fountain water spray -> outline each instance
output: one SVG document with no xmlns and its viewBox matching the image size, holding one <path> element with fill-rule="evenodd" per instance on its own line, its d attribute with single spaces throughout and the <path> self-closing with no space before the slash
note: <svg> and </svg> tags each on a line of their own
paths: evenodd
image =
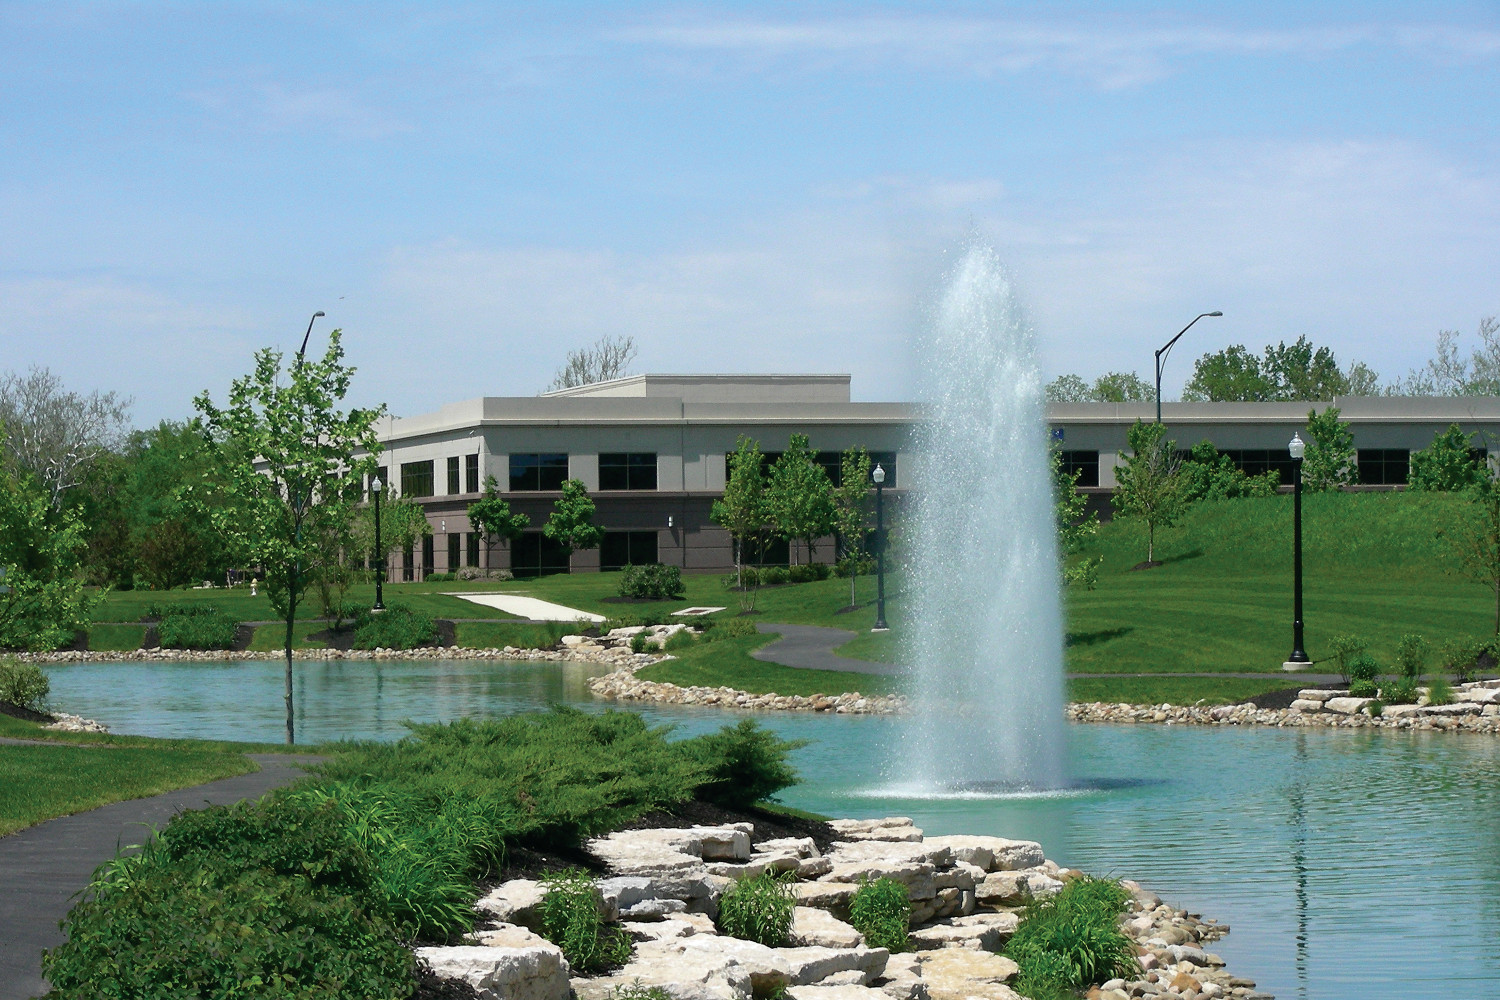
<svg viewBox="0 0 1500 1000">
<path fill-rule="evenodd" d="M 904 782 L 925 793 L 1056 788 L 1065 783 L 1063 724 L 1063 629 L 1060 574 L 1041 377 L 1035 362 L 1032 333 L 1017 304 L 1011 284 L 992 249 L 974 241 L 949 275 L 921 345 L 920 423 L 907 528 L 907 662 L 912 666 L 916 716 L 903 745 Z"/>
</svg>

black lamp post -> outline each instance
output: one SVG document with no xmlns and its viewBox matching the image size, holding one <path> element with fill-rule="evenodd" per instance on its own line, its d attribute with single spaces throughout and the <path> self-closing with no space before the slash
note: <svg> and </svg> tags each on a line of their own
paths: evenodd
<svg viewBox="0 0 1500 1000">
<path fill-rule="evenodd" d="M 384 610 L 383 599 L 383 581 L 386 569 L 384 552 L 381 539 L 380 498 L 383 488 L 382 480 L 377 476 L 371 483 L 374 506 L 376 564 L 376 593 L 372 611 L 379 611 Z"/>
<path fill-rule="evenodd" d="M 887 475 L 878 463 L 872 474 L 876 489 L 876 510 L 877 518 L 876 541 L 877 567 L 877 617 L 872 631 L 879 632 L 887 631 L 888 627 L 885 620 L 884 568 L 884 555 L 885 541 L 883 525 L 883 484 Z"/>
<path fill-rule="evenodd" d="M 309 324 L 302 343 L 297 355 L 297 363 L 300 368 L 304 358 L 306 348 L 309 340 L 312 327 L 316 319 L 326 316 L 324 312 L 320 310 L 314 313 L 310 319 Z"/>
<path fill-rule="evenodd" d="M 1184 334 L 1199 320 L 1205 317 L 1222 317 L 1223 313 L 1219 310 L 1198 315 L 1163 347 L 1155 352 L 1156 421 L 1159 425 L 1162 421 L 1161 412 L 1161 373 L 1163 361 L 1170 350 L 1180 338 Z"/>
<path fill-rule="evenodd" d="M 1311 661 L 1304 649 L 1301 510 L 1302 468 L 1305 444 L 1295 432 L 1294 437 L 1287 447 L 1294 464 L 1294 648 L 1286 662 L 1290 664 L 1305 664 Z"/>
</svg>

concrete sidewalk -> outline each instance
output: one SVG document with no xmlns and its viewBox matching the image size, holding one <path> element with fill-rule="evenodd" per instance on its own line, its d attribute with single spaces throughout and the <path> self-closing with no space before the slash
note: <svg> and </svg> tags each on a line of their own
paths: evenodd
<svg viewBox="0 0 1500 1000">
<path fill-rule="evenodd" d="M 97 867 L 114 856 L 119 846 L 138 844 L 178 812 L 211 804 L 226 804 L 260 795 L 301 778 L 305 772 L 294 765 L 323 759 L 309 755 L 251 754 L 262 770 L 142 799 L 117 802 L 91 811 L 55 819 L 0 838 L 0 1000 L 27 1000 L 48 990 L 41 973 L 42 950 L 62 943 L 60 922 Z M 80 748 L 80 752 L 109 752 L 107 748 Z"/>
<path fill-rule="evenodd" d="M 752 657 L 762 661 L 797 668 L 884 675 L 896 675 L 903 669 L 896 665 L 846 658 L 836 654 L 833 649 L 855 639 L 856 632 L 827 627 L 781 624 L 756 624 L 757 631 L 763 634 L 781 634 L 781 639 L 751 652 Z"/>
</svg>

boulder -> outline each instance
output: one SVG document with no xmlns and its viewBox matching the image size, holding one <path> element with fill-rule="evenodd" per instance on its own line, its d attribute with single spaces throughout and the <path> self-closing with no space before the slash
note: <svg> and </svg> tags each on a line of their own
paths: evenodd
<svg viewBox="0 0 1500 1000">
<path fill-rule="evenodd" d="M 751 855 L 750 833 L 753 826 L 743 823 L 725 827 L 697 827 L 681 829 L 657 829 L 621 831 L 588 842 L 588 849 L 618 873 L 644 875 L 687 871 L 700 866 L 706 860 L 746 861 Z"/>
<path fill-rule="evenodd" d="M 1063 882 L 1040 871 L 995 872 L 988 875 L 974 888 L 976 899 L 982 904 L 994 906 L 1013 906 L 1022 905 L 1030 898 L 1055 893 L 1062 888 Z"/>
<path fill-rule="evenodd" d="M 1295 711 L 1304 712 L 1319 712 L 1323 711 L 1325 702 L 1321 701 L 1317 701 L 1301 699 L 1296 699 L 1291 702 L 1290 709 Z"/>
<path fill-rule="evenodd" d="M 687 902 L 676 899 L 649 899 L 640 901 L 618 912 L 618 918 L 627 921 L 645 921 L 662 920 L 670 916 L 685 914 L 687 907 Z"/>
<path fill-rule="evenodd" d="M 1326 710 L 1342 714 L 1351 715 L 1361 712 L 1374 699 L 1368 698 L 1344 697 L 1336 697 L 1323 702 Z"/>
<path fill-rule="evenodd" d="M 715 935 L 717 931 L 711 919 L 703 914 L 684 913 L 664 919 L 642 922 L 625 922 L 621 925 L 626 931 L 639 938 L 651 940 L 662 940 L 692 936 L 696 934 Z"/>
<path fill-rule="evenodd" d="M 936 868 L 950 867 L 954 862 L 954 853 L 950 847 L 931 841 L 898 842 L 886 841 L 841 841 L 832 845 L 826 856 L 835 865 L 857 862 L 878 862 L 894 864 L 926 863 Z"/>
<path fill-rule="evenodd" d="M 852 898 L 859 886 L 855 884 L 820 880 L 820 881 L 794 883 L 792 887 L 798 905 L 823 909 L 842 919 L 847 919 Z"/>
<path fill-rule="evenodd" d="M 914 827 L 913 822 L 909 817 L 887 817 L 879 819 L 837 819 L 830 821 L 830 825 L 844 840 L 921 841 L 922 831 Z"/>
<path fill-rule="evenodd" d="M 912 947 L 919 951 L 952 948 L 979 949 L 988 951 L 998 949 L 1014 932 L 1020 920 L 1015 913 L 982 913 L 944 919 L 909 932 Z"/>
<path fill-rule="evenodd" d="M 807 906 L 797 906 L 794 910 L 794 918 L 788 942 L 794 946 L 811 946 L 831 948 L 856 948 L 865 944 L 862 935 L 850 925 L 838 919 L 826 910 Z"/>
<path fill-rule="evenodd" d="M 1044 857 L 1040 844 L 1030 841 L 1011 840 L 1006 838 L 983 836 L 944 836 L 927 838 L 925 843 L 930 846 L 948 847 L 956 860 L 974 865 L 987 871 L 1015 870 L 1035 867 L 1043 863 Z"/>
<path fill-rule="evenodd" d="M 976 996 L 992 1000 L 1018 1000 L 1018 995 L 1004 984 L 1019 972 L 1015 961 L 990 952 L 965 949 L 945 949 L 920 953 L 922 976 L 932 1000 L 967 1000 Z"/>
<path fill-rule="evenodd" d="M 599 880 L 596 885 L 601 895 L 606 919 L 612 919 L 611 913 L 624 912 L 645 901 L 660 900 L 678 900 L 688 903 L 710 899 L 717 894 L 719 887 L 716 881 L 701 874 L 688 875 L 620 876 Z"/>
<path fill-rule="evenodd" d="M 1303 689 L 1298 692 L 1298 699 L 1315 701 L 1322 703 L 1337 697 L 1346 697 L 1349 691 L 1341 689 Z"/>
<path fill-rule="evenodd" d="M 783 962 L 793 984 L 812 984 L 820 982 L 833 975 L 858 970 L 866 984 L 878 978 L 885 968 L 890 953 L 885 949 L 858 948 L 842 949 L 819 947 L 790 947 L 775 949 L 775 954 Z"/>
<path fill-rule="evenodd" d="M 924 863 L 890 863 L 876 860 L 839 863 L 835 862 L 828 873 L 820 879 L 831 882 L 852 883 L 856 889 L 859 883 L 888 877 L 906 886 L 910 897 L 914 901 L 934 898 L 937 892 L 933 877 L 935 870 L 933 865 Z"/>
<path fill-rule="evenodd" d="M 792 987 L 785 992 L 793 1000 L 890 1000 L 887 994 L 877 989 L 860 985 L 838 985 L 819 984 Z"/>
<path fill-rule="evenodd" d="M 477 901 L 475 905 L 478 910 L 503 923 L 517 924 L 536 929 L 541 927 L 540 906 L 545 893 L 539 881 L 524 879 L 516 879 L 501 884 Z"/>
<path fill-rule="evenodd" d="M 559 948 L 549 943 L 539 946 L 516 947 L 458 946 L 426 947 L 415 949 L 418 959 L 426 962 L 439 977 L 464 981 L 486 1000 L 568 1000 L 570 992 L 569 967 Z"/>
</svg>

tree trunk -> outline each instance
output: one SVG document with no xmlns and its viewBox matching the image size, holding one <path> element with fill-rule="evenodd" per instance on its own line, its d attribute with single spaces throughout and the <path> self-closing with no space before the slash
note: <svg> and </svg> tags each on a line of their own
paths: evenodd
<svg viewBox="0 0 1500 1000">
<path fill-rule="evenodd" d="M 286 624 L 285 641 L 285 664 L 284 695 L 286 715 L 285 725 L 287 745 L 291 745 L 295 743 L 293 689 L 293 647 L 294 613 L 289 613 Z"/>
<path fill-rule="evenodd" d="M 1154 555 L 1154 522 L 1148 520 L 1148 554 L 1147 563 L 1149 564 L 1153 561 Z"/>
</svg>

